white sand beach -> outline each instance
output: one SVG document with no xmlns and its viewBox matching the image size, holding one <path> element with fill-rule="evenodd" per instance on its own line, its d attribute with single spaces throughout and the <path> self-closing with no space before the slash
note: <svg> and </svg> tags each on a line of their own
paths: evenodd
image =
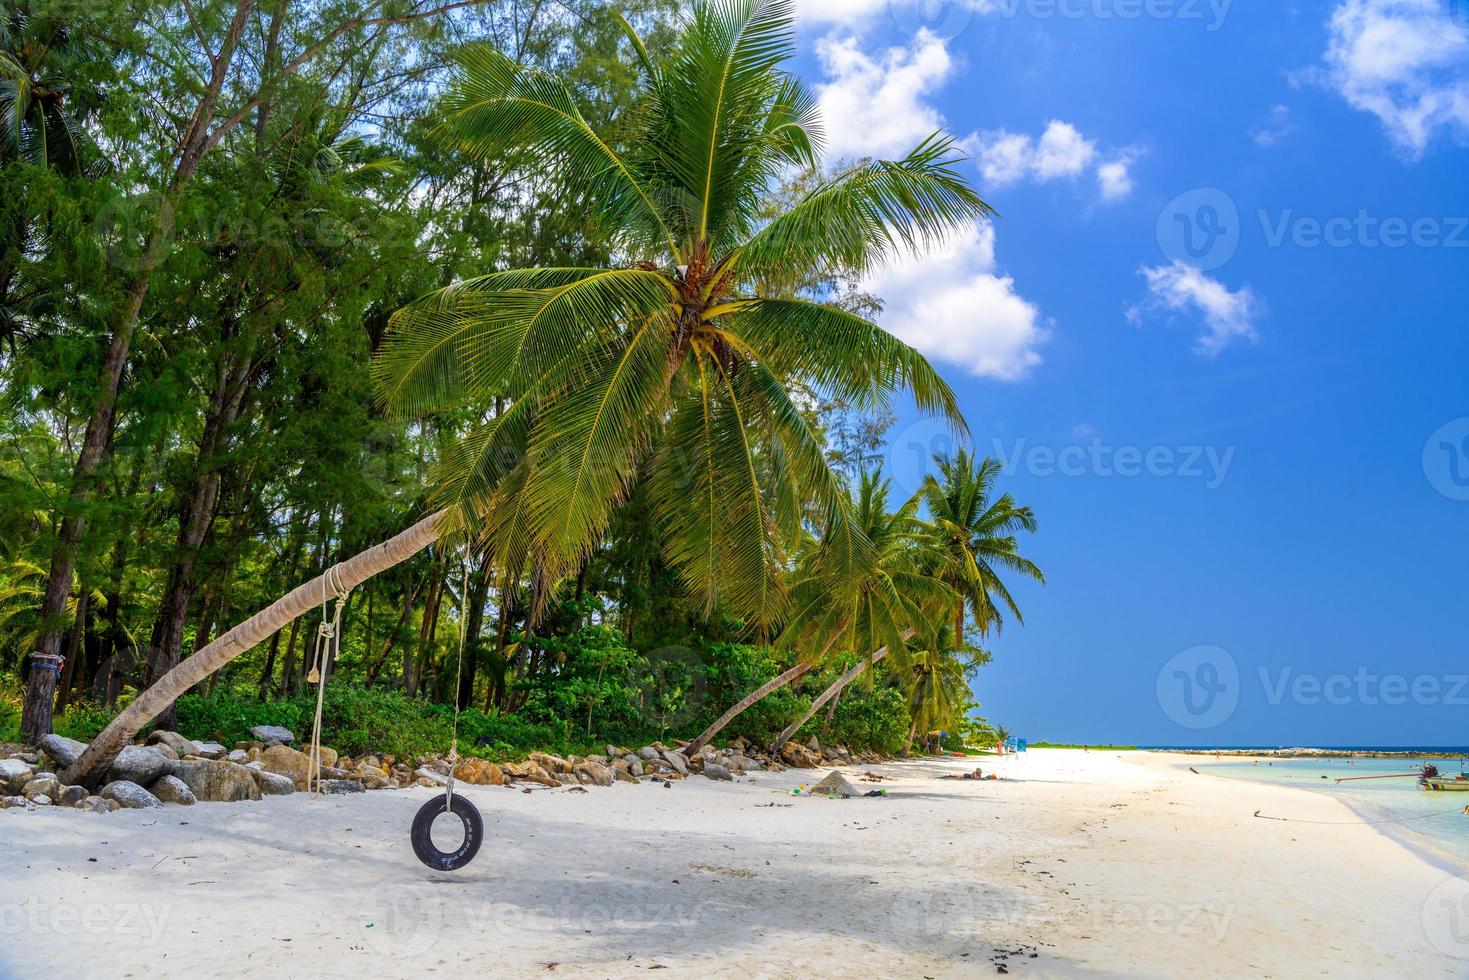
<svg viewBox="0 0 1469 980">
<path fill-rule="evenodd" d="M 843 770 L 860 789 L 888 789 L 885 798 L 842 800 L 791 797 L 788 790 L 823 773 L 798 769 L 720 784 L 697 776 L 667 789 L 653 782 L 576 791 L 466 787 L 486 818 L 486 845 L 470 868 L 455 874 L 431 872 L 418 863 L 408 843 L 409 825 L 428 789 L 95 814 L 54 808 L 0 812 L 0 976 L 191 976 L 375 977 L 483 975 L 632 976 L 666 968 L 669 977 L 904 976 L 1051 976 L 1448 977 L 1469 975 L 1469 938 L 1449 919 L 1465 873 L 1454 876 L 1358 819 L 1337 801 L 1310 792 L 1191 774 L 1183 757 L 1130 752 L 1035 750 L 1005 759 L 917 761 Z M 1002 774 L 1000 781 L 943 780 L 977 763 Z"/>
</svg>

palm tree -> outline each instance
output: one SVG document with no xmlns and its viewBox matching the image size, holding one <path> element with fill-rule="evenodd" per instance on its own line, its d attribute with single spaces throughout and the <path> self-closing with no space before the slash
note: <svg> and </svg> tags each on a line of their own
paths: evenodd
<svg viewBox="0 0 1469 980">
<path fill-rule="evenodd" d="M 968 451 L 960 448 L 953 457 L 934 456 L 940 476 L 926 475 L 918 493 L 931 529 L 928 544 L 935 561 L 933 573 L 958 595 L 952 607 L 952 625 L 957 643 L 963 645 L 967 609 L 971 621 L 984 634 L 1003 625 L 1002 605 L 1023 625 L 1023 616 L 1000 575 L 1002 571 L 1019 573 L 1044 584 L 1042 570 L 1018 553 L 1017 532 L 1034 532 L 1038 526 L 1031 508 L 1019 506 L 1008 492 L 994 499 L 994 484 L 1003 467 L 991 457 L 977 463 Z"/>
<path fill-rule="evenodd" d="M 593 130 L 566 84 L 481 45 L 465 48 L 446 98 L 443 130 L 465 153 L 508 161 L 580 204 L 590 230 L 626 262 L 619 268 L 545 268 L 492 272 L 433 294 L 401 312 L 374 371 L 385 405 L 407 414 L 503 399 L 505 407 L 445 455 L 432 488 L 445 512 L 346 564 L 359 582 L 431 544 L 443 526 L 464 523 L 501 569 L 535 568 L 537 580 L 552 581 L 574 569 L 598 540 L 636 475 L 644 475 L 663 550 L 691 595 L 758 628 L 776 623 L 788 609 L 781 575 L 809 504 L 818 505 L 830 567 L 861 568 L 873 549 L 848 517 L 849 503 L 791 392 L 798 384 L 839 395 L 855 406 L 883 405 L 898 387 L 910 390 L 919 406 L 964 427 L 953 393 L 922 356 L 863 317 L 806 299 L 764 299 L 753 287 L 815 267 L 872 268 L 900 248 L 921 247 L 992 212 L 957 172 L 953 138 L 935 135 L 899 161 L 862 161 L 821 182 L 777 218 L 758 222 L 759 205 L 773 178 L 786 167 L 815 165 L 822 142 L 814 97 L 782 67 L 794 50 L 790 0 L 710 0 L 695 5 L 670 58 L 656 64 L 632 28 L 625 28 L 644 76 L 641 96 L 612 133 Z M 108 727 L 68 775 L 96 778 L 125 741 L 185 689 L 321 601 L 318 579 L 209 645 L 160 679 Z"/>
<path fill-rule="evenodd" d="M 933 628 L 957 597 L 945 583 L 925 572 L 923 546 L 928 534 L 927 526 L 917 518 L 917 499 L 911 499 L 894 511 L 887 510 L 890 482 L 873 473 L 863 473 L 856 489 L 853 511 L 856 523 L 872 546 L 873 558 L 854 575 L 849 568 L 830 566 L 823 551 L 813 554 L 792 592 L 795 609 L 786 632 L 836 641 L 837 650 L 866 653 L 865 658 L 819 696 L 806 713 L 778 736 L 772 748 L 776 752 L 810 719 L 844 688 L 890 654 L 908 664 L 909 642 L 918 636 L 921 646 L 936 647 L 938 638 Z"/>
</svg>

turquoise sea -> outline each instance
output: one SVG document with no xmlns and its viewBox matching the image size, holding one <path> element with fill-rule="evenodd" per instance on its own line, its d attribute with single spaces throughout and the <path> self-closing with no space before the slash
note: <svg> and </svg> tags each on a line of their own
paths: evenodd
<svg viewBox="0 0 1469 980">
<path fill-rule="evenodd" d="M 1459 872 L 1469 868 L 1469 815 L 1462 812 L 1469 803 L 1469 793 L 1429 792 L 1420 788 L 1415 778 L 1353 779 L 1338 783 L 1337 778 L 1416 773 L 1423 760 L 1396 758 L 1336 759 L 1235 759 L 1223 761 L 1201 758 L 1195 768 L 1210 774 L 1298 787 L 1336 797 L 1386 833 L 1449 866 L 1457 860 Z M 1464 759 L 1429 759 L 1445 776 L 1469 769 L 1469 755 Z"/>
</svg>

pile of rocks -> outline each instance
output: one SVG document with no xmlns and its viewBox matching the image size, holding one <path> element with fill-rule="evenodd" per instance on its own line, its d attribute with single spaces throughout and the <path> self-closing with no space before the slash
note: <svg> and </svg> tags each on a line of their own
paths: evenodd
<svg viewBox="0 0 1469 980">
<path fill-rule="evenodd" d="M 298 740 L 290 730 L 276 726 L 259 726 L 251 730 L 252 739 L 227 748 L 219 743 L 193 741 L 173 732 L 155 731 L 142 743 L 125 747 L 113 762 L 102 788 L 94 795 L 86 787 L 63 785 L 56 773 L 72 765 L 87 745 L 56 734 L 45 736 L 36 752 L 19 748 L 0 760 L 0 809 L 57 805 L 96 812 L 211 802 L 234 802 L 288 794 L 307 789 L 311 757 L 292 745 Z M 777 759 L 739 737 L 723 749 L 706 745 L 691 754 L 685 741 L 670 747 L 658 741 L 635 751 L 608 744 L 605 754 L 564 757 L 533 751 L 525 761 L 498 764 L 479 758 L 463 758 L 454 767 L 454 779 L 473 785 L 610 786 L 617 782 L 638 783 L 650 780 L 666 785 L 696 775 L 724 782 L 752 772 L 876 763 L 884 758 L 869 751 L 854 754 L 842 746 L 821 746 L 816 739 L 784 745 Z M 418 786 L 440 786 L 447 782 L 451 764 L 441 756 L 421 756 L 412 763 L 387 755 L 344 756 L 323 745 L 318 756 L 322 792 L 340 794 Z"/>
</svg>

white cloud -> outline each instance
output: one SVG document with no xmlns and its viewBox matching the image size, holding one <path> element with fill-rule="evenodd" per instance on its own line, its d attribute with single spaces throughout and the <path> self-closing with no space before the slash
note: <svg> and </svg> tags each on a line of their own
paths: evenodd
<svg viewBox="0 0 1469 980">
<path fill-rule="evenodd" d="M 1469 29 L 1451 19 L 1448 4 L 1424 0 L 1346 0 L 1334 9 L 1329 25 L 1330 38 L 1323 71 L 1316 73 L 1352 106 L 1377 116 L 1396 145 L 1411 157 L 1420 157 L 1439 133 L 1450 134 L 1462 142 L 1469 142 Z"/>
<path fill-rule="evenodd" d="M 827 138 L 827 153 L 832 159 L 868 155 L 884 158 L 902 156 L 944 125 L 943 116 L 925 99 L 950 78 L 955 64 L 942 39 L 926 31 L 918 32 L 911 47 L 894 47 L 874 56 L 862 50 L 856 37 L 828 37 L 817 43 L 817 54 L 827 81 L 817 87 Z"/>
<path fill-rule="evenodd" d="M 1079 177 L 1095 167 L 1095 174 L 1103 200 L 1110 202 L 1127 198 L 1133 189 L 1130 169 L 1138 154 L 1136 150 L 1124 150 L 1098 165 L 1099 152 L 1095 141 L 1087 138 L 1071 123 L 1052 119 L 1039 138 L 1002 130 L 977 134 L 969 139 L 968 144 L 988 187 L 1005 187 L 1027 179 L 1040 182 Z"/>
<path fill-rule="evenodd" d="M 1255 323 L 1262 310 L 1262 305 L 1247 285 L 1232 293 L 1225 285 L 1190 265 L 1176 260 L 1170 265 L 1144 266 L 1138 271 L 1147 281 L 1149 296 L 1147 300 L 1129 309 L 1126 314 L 1128 322 L 1139 325 L 1150 316 L 1160 313 L 1173 314 L 1193 312 L 1202 316 L 1204 330 L 1196 339 L 1195 350 L 1202 355 L 1214 356 L 1236 340 L 1254 342 L 1258 337 Z"/>
<path fill-rule="evenodd" d="M 961 366 L 973 374 L 1005 381 L 1024 380 L 1042 360 L 1037 350 L 1049 336 L 1038 308 L 1015 292 L 1013 278 L 1000 274 L 995 257 L 994 229 L 986 224 L 973 224 L 925 256 L 907 256 L 891 266 L 868 275 L 862 287 L 884 299 L 885 310 L 878 320 L 885 328 L 931 357 Z"/>
<path fill-rule="evenodd" d="M 1290 108 L 1282 103 L 1273 106 L 1267 118 L 1249 132 L 1256 145 L 1264 147 L 1274 146 L 1297 129 L 1291 118 Z"/>
</svg>

